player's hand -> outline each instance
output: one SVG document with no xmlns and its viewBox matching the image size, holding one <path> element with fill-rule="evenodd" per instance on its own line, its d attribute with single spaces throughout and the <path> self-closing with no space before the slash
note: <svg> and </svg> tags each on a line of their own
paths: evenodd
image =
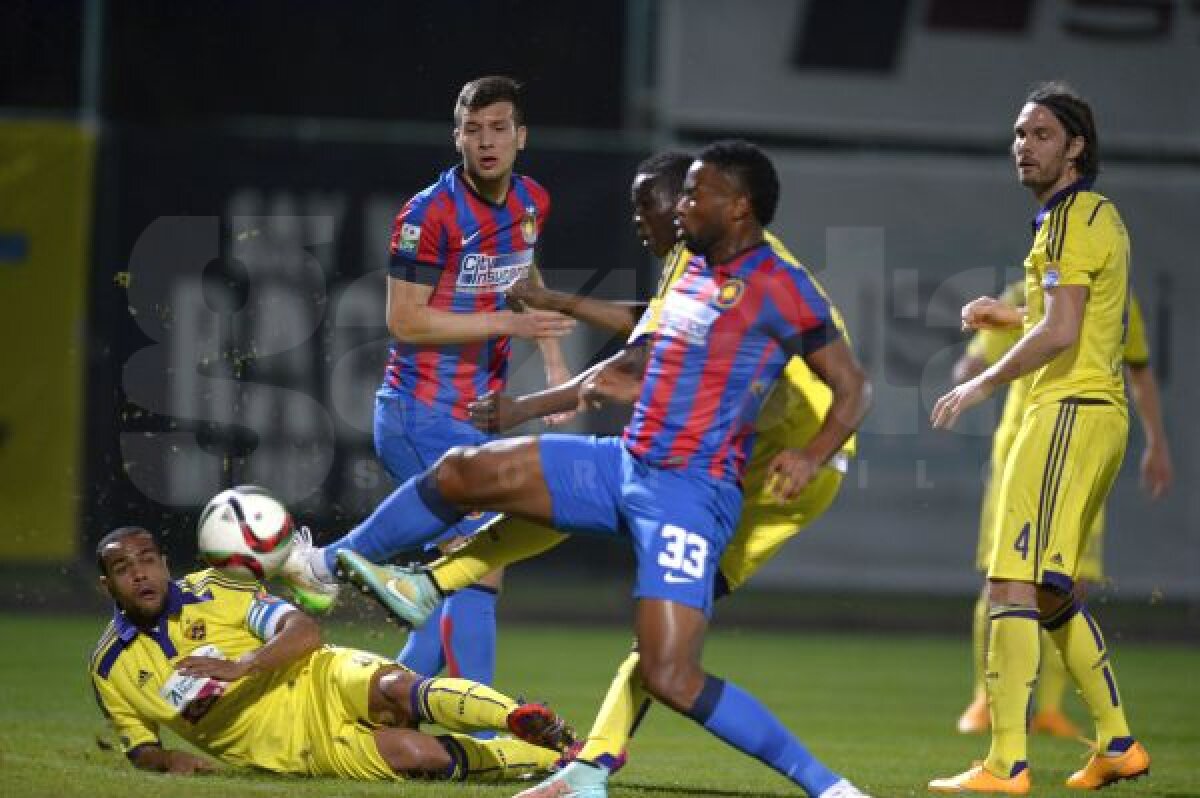
<svg viewBox="0 0 1200 798">
<path fill-rule="evenodd" d="M 202 656 L 190 656 L 179 661 L 175 667 L 176 671 L 185 676 L 211 678 L 226 682 L 233 682 L 246 676 L 251 670 L 251 662 L 245 659 L 231 660 Z"/>
<path fill-rule="evenodd" d="M 501 433 L 513 428 L 529 420 L 521 411 L 519 403 L 513 398 L 495 391 L 490 391 L 484 396 L 468 405 L 468 410 L 471 422 L 478 428 L 488 433 Z"/>
<path fill-rule="evenodd" d="M 1163 497 L 1168 492 L 1173 481 L 1173 468 L 1169 452 L 1165 444 L 1147 446 L 1142 455 L 1140 466 L 1141 485 L 1153 501 Z"/>
<path fill-rule="evenodd" d="M 1019 326 L 1022 322 L 1021 314 L 1019 310 L 998 299 L 990 297 L 979 297 L 963 306 L 961 311 L 962 329 L 966 331 L 993 329 L 1009 329 Z"/>
<path fill-rule="evenodd" d="M 606 404 L 633 404 L 639 397 L 642 383 L 623 370 L 609 367 L 601 369 L 580 386 L 580 399 L 584 406 L 598 409 Z"/>
<path fill-rule="evenodd" d="M 529 277 L 522 277 L 513 283 L 506 291 L 506 299 L 513 308 L 519 310 L 530 308 L 537 309 L 547 309 L 548 291 L 541 285 Z"/>
<path fill-rule="evenodd" d="M 801 449 L 786 449 L 774 457 L 769 465 L 765 489 L 778 503 L 785 503 L 791 501 L 798 497 L 818 473 L 821 464 Z"/>
<path fill-rule="evenodd" d="M 218 772 L 218 767 L 208 759 L 182 751 L 170 751 L 167 768 L 168 773 L 179 775 L 205 774 Z"/>
<path fill-rule="evenodd" d="M 970 408 L 983 402 L 994 392 L 994 388 L 982 375 L 959 385 L 938 399 L 931 414 L 931 424 L 936 429 L 951 429 L 961 414 Z"/>
<path fill-rule="evenodd" d="M 575 320 L 556 312 L 537 310 L 531 310 L 524 312 L 510 314 L 508 334 L 514 337 L 528 339 L 538 339 L 559 338 L 568 335 L 574 328 L 576 324 Z"/>
</svg>

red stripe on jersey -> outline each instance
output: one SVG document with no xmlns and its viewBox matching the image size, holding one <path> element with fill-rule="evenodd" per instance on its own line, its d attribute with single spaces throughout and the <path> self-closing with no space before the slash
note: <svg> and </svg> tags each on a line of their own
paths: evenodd
<svg viewBox="0 0 1200 798">
<path fill-rule="evenodd" d="M 753 426 L 744 425 L 741 427 L 731 426 L 729 433 L 719 449 L 710 466 L 709 474 L 718 480 L 730 477 L 737 479 L 743 472 L 743 465 L 746 459 L 746 451 L 736 449 L 753 430 Z M 751 379 L 751 387 L 762 372 L 767 362 L 780 347 L 772 341 L 762 352 Z M 731 451 L 735 451 L 735 455 L 727 462 Z"/>
<path fill-rule="evenodd" d="M 719 411 L 742 340 L 761 308 L 761 299 L 756 293 L 736 307 L 722 314 L 708 332 L 707 341 L 709 356 L 703 362 L 701 375 L 695 393 L 698 400 L 685 422 L 684 433 L 677 438 L 668 453 L 671 462 L 685 462 L 701 448 L 703 439 Z M 729 436 L 717 451 L 722 453 L 728 450 Z M 718 456 L 712 466 L 719 471 L 723 458 Z M 729 435 L 735 433 L 731 425 Z"/>
</svg>

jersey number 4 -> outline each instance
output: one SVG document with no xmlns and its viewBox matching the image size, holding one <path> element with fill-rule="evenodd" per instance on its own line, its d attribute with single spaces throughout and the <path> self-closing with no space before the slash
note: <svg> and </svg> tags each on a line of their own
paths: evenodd
<svg viewBox="0 0 1200 798">
<path fill-rule="evenodd" d="M 679 571 L 694 579 L 703 579 L 708 552 L 708 541 L 704 538 L 674 525 L 666 525 L 661 529 L 661 534 L 665 541 L 665 546 L 658 558 L 658 564 L 668 570 Z"/>
<path fill-rule="evenodd" d="M 1021 554 L 1023 560 L 1028 559 L 1030 527 L 1032 526 L 1027 521 L 1022 528 L 1014 544 L 1013 548 Z"/>
</svg>

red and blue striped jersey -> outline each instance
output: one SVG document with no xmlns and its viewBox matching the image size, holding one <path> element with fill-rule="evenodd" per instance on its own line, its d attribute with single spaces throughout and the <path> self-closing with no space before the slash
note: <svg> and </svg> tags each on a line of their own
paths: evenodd
<svg viewBox="0 0 1200 798">
<path fill-rule="evenodd" d="M 628 450 L 643 461 L 658 468 L 696 470 L 716 480 L 739 482 L 753 444 L 755 418 L 789 358 L 817 350 L 840 336 L 829 300 L 804 267 L 786 259 L 764 242 L 711 269 L 702 257 L 693 257 L 662 305 L 659 327 L 648 344 L 651 348 L 642 391 L 623 437 Z"/>
<path fill-rule="evenodd" d="M 434 309 L 458 313 L 494 312 L 507 309 L 505 290 L 518 279 L 529 274 L 534 264 L 534 251 L 550 208 L 549 194 L 529 177 L 515 174 L 504 202 L 495 205 L 475 192 L 463 178 L 460 165 L 443 172 L 435 183 L 410 199 L 395 218 L 390 243 L 389 274 L 396 278 L 433 287 L 428 303 Z M 392 342 L 383 386 L 460 419 L 468 418 L 467 404 L 489 391 L 504 389 L 510 352 L 510 338 L 501 336 L 478 342 L 449 345 L 429 345 Z"/>
</svg>

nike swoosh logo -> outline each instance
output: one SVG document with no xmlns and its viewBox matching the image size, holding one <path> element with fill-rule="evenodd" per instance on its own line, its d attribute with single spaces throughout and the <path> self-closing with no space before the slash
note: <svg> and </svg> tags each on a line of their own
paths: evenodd
<svg viewBox="0 0 1200 798">
<path fill-rule="evenodd" d="M 688 577 L 684 577 L 671 573 L 666 573 L 663 578 L 667 583 L 678 584 L 691 583 L 695 581 L 695 579 Z"/>
<path fill-rule="evenodd" d="M 465 246 L 469 243 L 480 234 L 481 230 L 477 230 L 469 236 L 462 236 L 461 243 L 462 246 Z"/>
</svg>

